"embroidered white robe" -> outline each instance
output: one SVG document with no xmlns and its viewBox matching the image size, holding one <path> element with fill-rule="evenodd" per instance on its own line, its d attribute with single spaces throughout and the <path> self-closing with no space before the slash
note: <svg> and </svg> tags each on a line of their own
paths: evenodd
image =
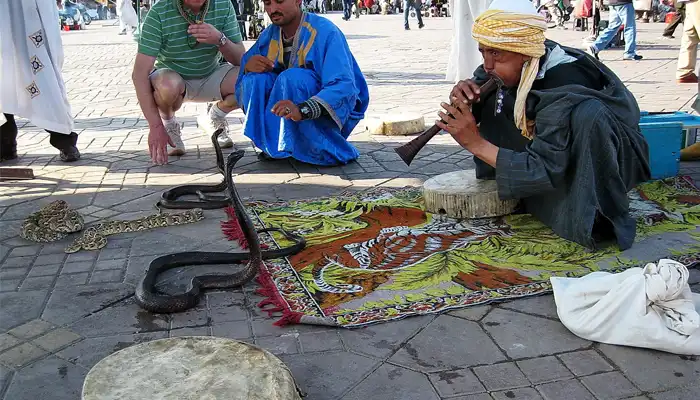
<svg viewBox="0 0 700 400">
<path fill-rule="evenodd" d="M 0 126 L 6 122 L 2 112 L 28 119 L 38 127 L 64 134 L 71 134 L 74 123 L 61 71 L 64 57 L 60 31 L 58 11 L 55 0 L 0 0 Z"/>
<path fill-rule="evenodd" d="M 472 26 L 476 17 L 487 10 L 493 0 L 450 0 L 450 11 L 453 24 L 453 29 L 450 55 L 447 67 L 446 80 L 456 81 L 473 78 L 473 74 L 477 67 L 481 65 L 483 61 L 478 49 L 478 43 L 472 38 L 471 33 Z"/>
</svg>

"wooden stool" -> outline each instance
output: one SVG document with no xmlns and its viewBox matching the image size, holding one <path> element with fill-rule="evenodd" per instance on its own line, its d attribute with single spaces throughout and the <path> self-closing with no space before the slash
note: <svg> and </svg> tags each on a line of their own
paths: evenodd
<svg viewBox="0 0 700 400">
<path fill-rule="evenodd" d="M 302 400 L 290 371 L 279 359 L 267 351 L 253 345 L 229 339 L 193 336 L 161 339 L 132 346 L 112 354 L 102 360 L 90 370 L 85 379 L 82 391 L 82 400 L 201 400 L 240 400 L 259 399 Z"/>
<path fill-rule="evenodd" d="M 367 122 L 367 130 L 372 134 L 378 135 L 395 136 L 409 135 L 422 132 L 426 129 L 425 118 L 421 115 L 405 115 L 397 114 L 395 115 L 389 115 L 373 120 Z"/>
<path fill-rule="evenodd" d="M 506 215 L 512 213 L 518 204 L 518 200 L 501 201 L 498 196 L 496 180 L 481 180 L 477 179 L 473 170 L 452 172 L 436 176 L 426 181 L 423 186 L 423 193 L 426 209 L 429 213 L 440 214 L 461 219 L 485 218 Z"/>
</svg>

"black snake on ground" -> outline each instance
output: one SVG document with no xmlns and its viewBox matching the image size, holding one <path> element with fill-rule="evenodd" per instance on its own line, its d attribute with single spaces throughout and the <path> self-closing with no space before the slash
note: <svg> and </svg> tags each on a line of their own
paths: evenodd
<svg viewBox="0 0 700 400">
<path fill-rule="evenodd" d="M 135 292 L 135 300 L 143 309 L 156 313 L 177 313 L 194 307 L 198 304 L 202 289 L 218 289 L 240 287 L 254 278 L 257 274 L 264 260 L 286 257 L 297 253 L 305 247 L 306 243 L 304 238 L 279 228 L 268 228 L 257 231 L 239 196 L 232 179 L 232 171 L 237 161 L 243 157 L 245 151 L 239 150 L 230 154 L 227 160 L 224 177 L 235 214 L 248 245 L 249 251 L 227 252 L 184 252 L 171 254 L 155 258 L 150 264 L 143 278 L 138 282 Z M 245 264 L 243 269 L 231 274 L 203 275 L 192 278 L 186 291 L 181 294 L 169 295 L 157 293 L 156 288 L 157 277 L 162 273 L 174 268 L 197 265 L 238 264 Z M 258 234 L 278 232 L 294 244 L 288 247 L 276 250 L 262 251 Z"/>
<path fill-rule="evenodd" d="M 209 184 L 191 184 L 178 186 L 165 191 L 161 196 L 161 200 L 155 205 L 158 209 L 162 208 L 173 209 L 189 209 L 193 208 L 208 209 L 216 209 L 223 208 L 229 205 L 232 200 L 227 196 L 217 196 L 207 195 L 207 193 L 219 193 L 227 190 L 227 184 L 223 154 L 217 139 L 219 135 L 223 130 L 219 129 L 212 134 L 211 138 L 216 154 L 216 161 L 218 172 L 222 174 L 223 178 L 221 182 L 213 185 Z M 187 195 L 194 195 L 198 196 L 199 200 L 179 200 L 179 198 Z"/>
</svg>

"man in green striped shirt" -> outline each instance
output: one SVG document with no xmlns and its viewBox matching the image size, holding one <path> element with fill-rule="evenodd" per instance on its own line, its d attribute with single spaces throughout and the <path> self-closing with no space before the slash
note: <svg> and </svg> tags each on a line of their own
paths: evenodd
<svg viewBox="0 0 700 400">
<path fill-rule="evenodd" d="M 235 11 L 230 0 L 162 0 L 154 4 L 147 15 L 143 25 L 132 77 L 141 108 L 149 124 L 149 149 L 153 162 L 157 164 L 167 164 L 168 155 L 179 156 L 186 152 L 180 133 L 180 126 L 175 117 L 175 113 L 184 102 L 218 102 L 209 108 L 206 114 L 198 117 L 198 125 L 210 134 L 219 129 L 224 130 L 217 140 L 224 147 L 231 147 L 232 143 L 228 135 L 226 115 L 237 107 L 234 91 L 241 60 L 245 51 Z M 228 63 L 220 64 L 220 54 Z M 175 148 L 168 153 L 167 144 Z"/>
</svg>

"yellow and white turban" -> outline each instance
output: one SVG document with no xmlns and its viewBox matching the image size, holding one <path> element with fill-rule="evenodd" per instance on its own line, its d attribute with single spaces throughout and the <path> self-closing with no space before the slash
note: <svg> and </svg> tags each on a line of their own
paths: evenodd
<svg viewBox="0 0 700 400">
<path fill-rule="evenodd" d="M 539 70 L 539 60 L 546 52 L 544 43 L 547 26 L 545 21 L 529 0 L 495 0 L 486 11 L 477 17 L 472 28 L 472 37 L 479 43 L 488 47 L 522 54 L 533 58 L 524 64 L 517 92 L 514 112 L 516 125 L 525 137 L 532 138 L 527 128 L 527 119 L 525 113 L 526 99 Z"/>
</svg>

